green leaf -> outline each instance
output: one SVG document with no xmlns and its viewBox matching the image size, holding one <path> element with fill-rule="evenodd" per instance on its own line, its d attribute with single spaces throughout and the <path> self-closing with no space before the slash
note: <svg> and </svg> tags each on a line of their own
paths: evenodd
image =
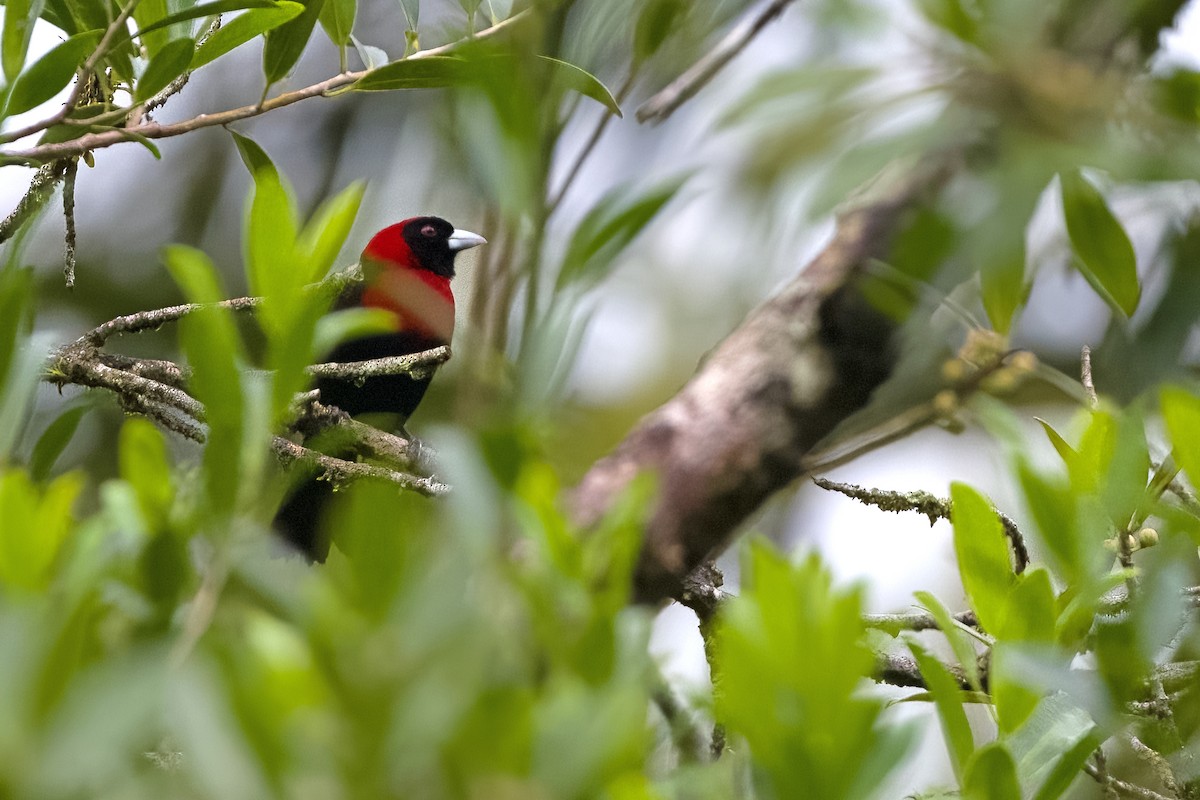
<svg viewBox="0 0 1200 800">
<path fill-rule="evenodd" d="M 43 590 L 49 581 L 49 569 L 73 524 L 72 507 L 82 487 L 82 480 L 78 474 L 63 475 L 53 481 L 44 491 L 40 490 L 23 470 L 11 469 L 0 473 L 0 582 L 10 587 L 31 591 Z"/>
<path fill-rule="evenodd" d="M 976 692 L 983 692 L 977 661 L 978 657 L 974 646 L 975 638 L 962 628 L 961 624 L 956 621 L 948 609 L 939 599 L 929 592 L 919 591 L 914 594 L 919 603 L 932 614 L 943 634 L 947 639 L 961 668 L 971 688 Z"/>
<path fill-rule="evenodd" d="M 133 7 L 133 22 L 137 24 L 139 29 L 154 24 L 167 15 L 167 0 L 139 0 L 138 5 Z M 165 30 L 159 29 L 143 35 L 139 40 L 151 60 L 165 47 L 172 37 Z"/>
<path fill-rule="evenodd" d="M 978 750 L 967 768 L 963 788 L 963 800 L 1021 800 L 1021 789 L 1017 779 L 1016 766 L 1005 744 L 1001 742 L 993 742 Z"/>
<path fill-rule="evenodd" d="M 1161 411 L 1167 434 L 1173 448 L 1173 456 L 1187 474 L 1193 485 L 1200 485 L 1200 398 L 1190 392 L 1176 386 L 1168 386 L 1163 388 L 1160 394 Z"/>
<path fill-rule="evenodd" d="M 990 502 L 975 490 L 965 484 L 955 482 L 951 488 L 955 550 L 965 592 L 983 627 L 994 633 L 1003 622 L 1007 607 L 1007 596 L 1015 582 L 1005 535 L 996 513 Z"/>
<path fill-rule="evenodd" d="M 1040 800 L 1053 800 L 1061 795 L 1080 774 L 1080 767 L 1102 740 L 1091 717 L 1062 692 L 1050 692 L 1044 697 L 1028 720 L 1015 732 L 1005 737 L 1028 797 L 1032 787 L 1038 787 L 1034 797 Z"/>
<path fill-rule="evenodd" d="M 868 795 L 896 764 L 904 749 L 894 737 L 907 737 L 909 733 L 880 725 L 880 700 L 862 694 L 859 680 L 871 670 L 874 658 L 862 644 L 862 589 L 835 590 L 831 576 L 815 555 L 794 566 L 765 543 L 755 541 L 747 548 L 741 592 L 722 608 L 715 634 L 714 669 L 721 677 L 721 689 L 716 695 L 716 716 L 730 731 L 746 738 L 754 768 L 770 790 L 760 794 L 773 797 L 818 797 L 824 800 L 847 800 Z M 859 775 L 869 775 L 873 783 L 864 787 Z M 843 746 L 847 740 L 859 743 L 853 749 Z"/>
<path fill-rule="evenodd" d="M 1067 230 L 1081 272 L 1101 297 L 1127 317 L 1132 315 L 1138 306 L 1141 291 L 1137 274 L 1134 250 L 1124 229 L 1109 208 L 1102 195 L 1078 170 L 1060 174 L 1061 197 Z"/>
<path fill-rule="evenodd" d="M 180 23 L 192 20 L 245 9 L 252 9 L 275 8 L 279 3 L 274 0 L 219 0 L 215 2 L 195 5 L 164 17 L 139 29 L 133 36 L 137 38 L 143 38 L 147 35 Z M 126 37 L 119 33 L 116 42 L 123 41 Z"/>
<path fill-rule="evenodd" d="M 289 285 L 298 286 L 308 281 L 304 275 L 295 281 L 296 262 L 295 243 L 297 234 L 296 215 L 291 199 L 281 177 L 265 151 L 253 140 L 231 131 L 243 161 L 254 179 L 254 194 L 248 210 L 245 240 L 247 277 L 251 294 L 267 296 L 269 306 L 271 297 L 280 293 Z M 272 310 L 264 308 L 268 321 L 273 321 Z"/>
<path fill-rule="evenodd" d="M 1078 457 L 1078 454 L 1072 446 L 1046 421 L 1040 418 L 1035 417 L 1035 419 L 1042 427 L 1048 438 L 1056 451 L 1065 464 L 1071 466 Z"/>
<path fill-rule="evenodd" d="M 356 37 L 351 34 L 350 39 L 356 50 L 362 62 L 365 69 L 372 70 L 387 64 L 390 60 L 386 51 L 381 48 L 365 44 Z"/>
<path fill-rule="evenodd" d="M 49 100 L 69 84 L 74 77 L 78 68 L 96 47 L 102 34 L 100 30 L 92 30 L 72 36 L 52 49 L 21 73 L 11 85 L 4 114 L 9 116 L 25 112 Z"/>
<path fill-rule="evenodd" d="M 241 449 L 245 404 L 237 362 L 240 346 L 237 332 L 227 310 L 214 304 L 224 297 L 211 262 L 201 251 L 175 244 L 164 251 L 164 259 L 172 276 L 184 291 L 189 301 L 208 305 L 186 316 L 180 323 L 180 339 L 193 373 L 189 385 L 195 397 L 205 405 L 208 434 L 202 462 L 205 497 L 200 507 L 202 516 L 224 518 L 233 512 L 241 486 Z"/>
<path fill-rule="evenodd" d="M 270 32 L 266 40 L 263 53 L 263 70 L 268 86 L 285 77 L 295 65 L 310 39 L 323 5 L 323 0 L 304 0 L 304 13 L 282 26 Z"/>
<path fill-rule="evenodd" d="M 365 183 L 360 181 L 353 183 L 333 198 L 323 203 L 317 210 L 300 235 L 297 245 L 307 269 L 303 277 L 303 283 L 315 282 L 323 278 L 333 264 L 345 243 L 355 219 L 365 190 Z"/>
<path fill-rule="evenodd" d="M 197 69 L 258 36 L 278 28 L 301 15 L 306 10 L 302 4 L 288 0 L 281 0 L 270 7 L 254 8 L 239 15 L 216 31 L 196 50 L 191 63 L 191 69 Z"/>
<path fill-rule="evenodd" d="M 989 320 L 996 331 L 1007 334 L 1011 329 L 1014 320 L 1028 298 L 1031 285 L 1025 278 L 1025 256 L 1023 246 L 1006 256 L 999 256 L 980 270 L 981 286 L 981 299 Z"/>
<path fill-rule="evenodd" d="M 557 280 L 557 289 L 561 290 L 572 283 L 593 284 L 601 279 L 614 264 L 616 256 L 630 243 L 675 195 L 685 179 L 677 179 L 661 185 L 631 199 L 623 198 L 624 190 L 619 188 L 608 192 L 584 218 L 576 229 L 568 246 Z"/>
<path fill-rule="evenodd" d="M 319 15 L 320 22 L 333 43 L 339 47 L 344 47 L 348 45 L 355 22 L 357 7 L 357 0 L 325 0 Z"/>
<path fill-rule="evenodd" d="M 979 39 L 979 30 L 975 14 L 965 9 L 962 0 L 920 0 L 919 7 L 924 16 L 934 25 L 958 39 L 969 44 L 977 44 Z"/>
<path fill-rule="evenodd" d="M 173 40 L 163 46 L 151 59 L 144 73 L 137 83 L 134 95 L 136 101 L 143 102 L 152 97 L 187 70 L 192 61 L 195 45 L 192 39 L 186 37 Z"/>
<path fill-rule="evenodd" d="M 451 85 L 461 80 L 464 74 L 464 62 L 459 58 L 447 56 L 433 56 L 424 58 L 408 58 L 392 62 L 371 70 L 350 87 L 356 91 L 389 91 L 402 89 L 437 88 Z"/>
<path fill-rule="evenodd" d="M 577 92 L 598 102 L 603 105 L 619 118 L 623 116 L 619 105 L 609 90 L 600 80 L 590 73 L 571 63 L 547 56 L 537 56 L 552 66 L 552 79 L 557 82 L 563 87 Z"/>
<path fill-rule="evenodd" d="M 1006 612 L 1001 626 L 994 631 L 995 635 L 1008 640 L 1050 643 L 1054 641 L 1057 616 L 1056 598 L 1048 570 L 1038 567 L 1026 571 L 1017 577 L 1017 582 L 1008 595 Z"/>
<path fill-rule="evenodd" d="M 167 0 L 139 0 L 132 13 L 133 18 L 138 27 L 143 29 L 166 17 L 168 13 L 168 7 Z M 168 32 L 162 29 L 158 29 L 141 35 L 140 42 L 144 48 L 146 55 L 152 60 L 172 38 Z"/>
<path fill-rule="evenodd" d="M 966 765 L 975 748 L 974 740 L 963 705 L 963 691 L 945 666 L 938 659 L 931 655 L 911 636 L 906 636 L 905 641 L 916 660 L 929 691 L 934 700 L 955 775 L 962 782 Z"/>
<path fill-rule="evenodd" d="M 341 310 L 322 316 L 317 324 L 314 336 L 313 351 L 318 358 L 330 352 L 336 346 L 351 339 L 377 334 L 395 332 L 396 328 L 396 319 L 394 314 L 382 309 L 355 308 Z"/>
<path fill-rule="evenodd" d="M 677 26 L 678 22 L 688 9 L 687 3 L 682 0 L 651 0 L 643 4 L 634 30 L 634 53 L 636 61 L 643 61 L 656 53 Z"/>
<path fill-rule="evenodd" d="M 6 0 L 3 30 L 0 36 L 0 58 L 3 64 L 3 74 L 7 83 L 13 83 L 24 65 L 30 42 L 35 21 L 41 15 L 45 0 Z"/>
<path fill-rule="evenodd" d="M 174 495 L 171 464 L 167 455 L 165 442 L 162 433 L 147 419 L 140 417 L 128 418 L 120 431 L 118 451 L 120 476 L 133 488 L 139 503 L 146 529 L 152 531 L 167 521 Z"/>
<path fill-rule="evenodd" d="M 29 467 L 32 478 L 40 482 L 48 478 L 55 463 L 71 440 L 80 422 L 90 407 L 85 405 L 79 405 L 71 408 L 63 412 L 45 429 L 32 450 Z"/>
</svg>

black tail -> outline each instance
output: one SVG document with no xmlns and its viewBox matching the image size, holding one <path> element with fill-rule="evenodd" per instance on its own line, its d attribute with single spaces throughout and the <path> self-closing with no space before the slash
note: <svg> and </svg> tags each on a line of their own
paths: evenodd
<svg viewBox="0 0 1200 800">
<path fill-rule="evenodd" d="M 306 557 L 309 562 L 324 563 L 330 550 L 331 535 L 325 520 L 334 492 L 334 486 L 329 480 L 321 480 L 319 467 L 302 479 L 278 511 L 272 524 L 277 534 Z"/>
</svg>

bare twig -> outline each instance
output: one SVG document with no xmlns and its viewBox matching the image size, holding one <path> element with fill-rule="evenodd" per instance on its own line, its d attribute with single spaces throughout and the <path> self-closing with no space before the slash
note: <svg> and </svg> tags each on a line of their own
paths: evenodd
<svg viewBox="0 0 1200 800">
<path fill-rule="evenodd" d="M 613 118 L 613 114 L 605 110 L 588 139 L 580 150 L 558 189 L 546 203 L 546 216 L 553 214 L 560 204 Z M 619 106 L 625 100 L 632 88 L 637 76 L 637 70 L 635 66 L 618 90 L 614 98 Z"/>
<path fill-rule="evenodd" d="M 173 124 L 146 122 L 135 127 L 89 133 L 66 142 L 40 144 L 25 150 L 10 151 L 4 154 L 14 158 L 32 161 L 47 161 L 58 158 L 80 155 L 87 151 L 97 150 L 130 140 L 131 135 L 152 140 L 178 136 L 199 129 L 230 124 L 234 122 L 259 116 L 275 110 L 310 98 L 329 95 L 335 91 L 349 86 L 364 76 L 367 70 L 342 73 L 306 87 L 282 94 L 255 104 L 208 114 L 204 114 Z M 412 54 L 408 59 L 417 59 L 446 54 L 468 42 L 497 35 L 527 17 L 529 12 L 523 11 L 471 37 Z M 0 143 L 10 142 L 20 137 L 10 134 L 0 136 Z M 43 129 L 31 125 L 31 130 L 24 132 L 18 131 L 22 136 Z"/>
<path fill-rule="evenodd" d="M 77 172 L 77 162 L 75 158 L 66 159 L 63 189 L 63 205 L 65 225 L 64 264 L 64 277 L 66 288 L 73 289 L 75 280 L 76 254 L 75 188 L 75 184 Z"/>
<path fill-rule="evenodd" d="M 670 84 L 643 103 L 636 113 L 637 119 L 642 122 L 652 121 L 659 122 L 665 119 L 706 85 L 736 56 L 740 53 L 763 28 L 781 14 L 793 0 L 772 0 L 764 6 L 740 20 L 716 46 Z"/>
</svg>

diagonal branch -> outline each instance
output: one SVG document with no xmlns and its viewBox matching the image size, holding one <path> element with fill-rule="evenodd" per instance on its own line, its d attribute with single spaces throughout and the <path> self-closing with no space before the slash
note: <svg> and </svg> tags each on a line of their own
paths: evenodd
<svg viewBox="0 0 1200 800">
<path fill-rule="evenodd" d="M 178 123 L 164 124 L 148 121 L 133 127 L 90 133 L 65 142 L 48 142 L 23 150 L 8 151 L 2 154 L 11 158 L 38 162 L 79 155 L 127 141 L 133 136 L 154 140 L 178 136 L 199 129 L 224 125 L 259 116 L 310 98 L 330 95 L 336 90 L 348 87 L 364 76 L 369 70 L 342 72 L 325 80 L 266 100 L 260 103 L 213 113 L 201 114 Z M 473 36 L 409 55 L 407 59 L 417 59 L 446 54 L 468 42 L 491 37 L 506 30 L 528 16 L 528 11 L 517 14 Z M 43 128 L 37 127 L 28 132 L 18 131 L 0 136 L 0 143 L 14 141 L 18 134 L 26 135 Z"/>
<path fill-rule="evenodd" d="M 802 474 L 805 456 L 840 422 L 865 405 L 872 391 L 890 374 L 893 360 L 891 341 L 894 324 L 863 299 L 856 286 L 864 265 L 887 254 L 890 241 L 915 211 L 935 196 L 960 163 L 956 153 L 944 152 L 917 163 L 906 174 L 881 183 L 860 205 L 841 214 L 833 239 L 799 276 L 759 308 L 713 352 L 703 367 L 675 397 L 643 419 L 613 453 L 596 463 L 575 490 L 572 501 L 574 519 L 583 526 L 595 525 L 636 474 L 647 470 L 658 473 L 659 494 L 648 521 L 636 578 L 636 597 L 650 603 L 678 594 L 685 575 L 725 546 L 740 523 L 774 492 Z"/>
<path fill-rule="evenodd" d="M 743 19 L 709 52 L 670 84 L 642 104 L 635 113 L 640 122 L 661 122 L 704 87 L 735 57 L 744 49 L 759 32 L 780 15 L 793 0 L 771 0 L 763 8 Z"/>
</svg>

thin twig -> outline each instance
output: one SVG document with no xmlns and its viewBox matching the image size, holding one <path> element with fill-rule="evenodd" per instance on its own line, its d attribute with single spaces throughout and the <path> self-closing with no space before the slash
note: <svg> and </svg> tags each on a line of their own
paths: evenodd
<svg viewBox="0 0 1200 800">
<path fill-rule="evenodd" d="M 177 136 L 199 129 L 224 125 L 258 116 L 312 97 L 326 96 L 335 91 L 351 85 L 367 74 L 368 70 L 342 73 L 312 85 L 276 96 L 259 103 L 209 114 L 204 114 L 173 124 L 146 122 L 135 127 L 90 133 L 66 142 L 44 143 L 25 150 L 11 151 L 4 154 L 13 158 L 34 161 L 43 161 L 82 154 L 87 151 L 102 149 L 129 140 L 134 136 L 153 140 Z M 448 53 L 471 41 L 494 36 L 528 16 L 529 11 L 523 11 L 496 25 L 471 37 L 412 54 L 409 59 L 425 58 Z M 18 137 L 8 134 L 0 136 L 0 143 L 12 142 Z M 33 127 L 28 133 L 37 132 L 42 127 Z"/>
<path fill-rule="evenodd" d="M 49 117 L 21 128 L 0 135 L 0 144 L 9 143 L 57 125 L 68 117 L 76 108 L 89 76 L 107 52 L 117 31 L 124 27 L 140 0 L 130 0 L 106 29 L 97 46 L 85 61 L 80 70 L 68 96 L 62 107 Z M 80 155 L 90 147 L 84 149 L 70 155 Z M 36 158 L 32 160 L 50 160 L 45 158 Z"/>
<path fill-rule="evenodd" d="M 1133 798 L 1137 800 L 1171 800 L 1173 799 L 1153 791 L 1115 778 L 1090 763 L 1085 763 L 1082 770 L 1108 790 L 1114 792 L 1116 796 L 1121 797 Z"/>
<path fill-rule="evenodd" d="M 674 81 L 642 104 L 636 114 L 638 120 L 659 122 L 665 119 L 706 85 L 737 55 L 741 52 L 763 28 L 782 13 L 793 0 L 771 0 L 766 6 L 742 19 L 720 42 Z"/>
<path fill-rule="evenodd" d="M 66 160 L 63 188 L 63 205 L 65 225 L 64 262 L 64 276 L 65 284 L 68 289 L 73 289 L 75 281 L 76 255 L 75 185 L 77 172 L 77 159 L 71 158 Z"/>
<path fill-rule="evenodd" d="M 551 216 L 560 204 L 613 118 L 613 114 L 605 110 L 597 123 L 588 139 L 580 150 L 557 192 L 546 202 L 546 215 Z M 637 70 L 635 66 L 630 72 L 625 81 L 618 90 L 614 98 L 619 106 L 625 100 L 632 88 L 637 76 Z"/>
</svg>

